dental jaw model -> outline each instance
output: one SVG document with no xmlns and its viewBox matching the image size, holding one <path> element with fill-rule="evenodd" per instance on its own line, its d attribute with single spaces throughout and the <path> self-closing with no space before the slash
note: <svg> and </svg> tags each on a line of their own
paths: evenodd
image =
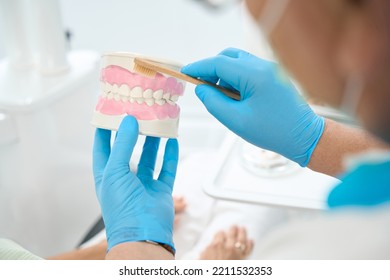
<svg viewBox="0 0 390 280">
<path fill-rule="evenodd" d="M 127 115 L 131 115 L 135 117 L 139 124 L 139 133 L 145 135 L 158 137 L 175 138 L 178 136 L 178 129 L 180 109 L 176 102 L 184 93 L 185 82 L 170 76 L 158 73 L 153 78 L 134 71 L 134 57 L 144 58 L 159 63 L 176 70 L 179 70 L 181 66 L 175 63 L 129 53 L 111 53 L 102 56 L 101 73 L 100 79 L 101 83 L 101 92 L 92 120 L 92 124 L 97 127 L 112 130 L 117 130 L 123 118 Z"/>
</svg>

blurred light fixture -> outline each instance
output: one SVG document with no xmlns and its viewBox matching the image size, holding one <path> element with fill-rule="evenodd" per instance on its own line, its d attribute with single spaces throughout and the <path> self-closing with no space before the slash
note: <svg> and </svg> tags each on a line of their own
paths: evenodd
<svg viewBox="0 0 390 280">
<path fill-rule="evenodd" d="M 231 6 L 240 1 L 234 0 L 192 0 L 201 4 L 209 9 L 216 10 L 220 10 Z"/>
</svg>

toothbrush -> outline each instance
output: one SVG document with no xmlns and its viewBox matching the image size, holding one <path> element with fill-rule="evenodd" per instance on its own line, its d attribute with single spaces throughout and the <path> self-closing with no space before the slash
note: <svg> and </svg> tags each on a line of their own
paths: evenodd
<svg viewBox="0 0 390 280">
<path fill-rule="evenodd" d="M 158 63 L 147 59 L 135 58 L 134 61 L 135 65 L 134 67 L 134 71 L 148 77 L 154 77 L 158 72 L 166 74 L 174 77 L 191 83 L 196 85 L 205 84 L 213 87 L 219 90 L 227 96 L 231 98 L 236 100 L 240 100 L 240 93 L 237 91 L 231 90 L 221 86 L 214 84 L 208 82 L 200 79 L 197 79 L 170 68 L 165 67 Z"/>
</svg>

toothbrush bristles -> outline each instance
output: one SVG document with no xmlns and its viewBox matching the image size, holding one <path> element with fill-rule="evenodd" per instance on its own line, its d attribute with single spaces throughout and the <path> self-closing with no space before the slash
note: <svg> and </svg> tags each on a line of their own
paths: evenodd
<svg viewBox="0 0 390 280">
<path fill-rule="evenodd" d="M 154 78 L 157 72 L 153 70 L 143 66 L 136 64 L 135 63 L 134 70 L 134 71 L 147 77 Z"/>
</svg>

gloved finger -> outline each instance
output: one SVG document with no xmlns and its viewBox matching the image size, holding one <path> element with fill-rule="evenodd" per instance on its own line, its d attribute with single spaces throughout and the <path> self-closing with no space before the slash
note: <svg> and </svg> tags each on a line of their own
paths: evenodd
<svg viewBox="0 0 390 280">
<path fill-rule="evenodd" d="M 138 123 L 136 119 L 132 116 L 126 116 L 122 121 L 119 128 L 112 148 L 111 155 L 109 159 L 107 164 L 110 168 L 115 167 L 115 168 L 120 167 L 124 167 L 129 169 L 129 162 L 135 145 L 137 141 L 138 135 Z"/>
<path fill-rule="evenodd" d="M 141 157 L 138 165 L 137 176 L 141 178 L 142 177 L 146 177 L 153 178 L 153 176 L 157 155 L 158 149 L 160 141 L 160 138 L 156 137 L 152 137 L 148 136 L 145 140 Z"/>
<path fill-rule="evenodd" d="M 214 57 L 198 61 L 187 65 L 181 69 L 182 73 L 189 75 L 193 77 L 208 77 L 211 79 L 215 79 L 219 78 L 220 80 L 225 82 L 235 89 L 240 91 L 240 69 L 242 66 L 238 61 L 232 58 L 223 55 L 219 55 Z"/>
<path fill-rule="evenodd" d="M 234 48 L 227 48 L 218 54 L 223 55 L 233 58 L 238 58 L 242 56 L 243 55 L 248 55 L 248 52 L 245 51 L 240 49 Z"/>
<path fill-rule="evenodd" d="M 164 183 L 170 187 L 170 191 L 172 191 L 176 174 L 179 156 L 179 152 L 178 141 L 175 139 L 169 139 L 166 144 L 163 162 L 162 168 L 158 178 L 158 180 Z"/>
<path fill-rule="evenodd" d="M 97 128 L 95 132 L 94 144 L 93 147 L 93 172 L 96 186 L 99 184 L 103 176 L 106 165 L 110 155 L 110 147 L 111 131 Z"/>
<path fill-rule="evenodd" d="M 199 85 L 194 89 L 198 97 L 205 106 L 208 111 L 223 124 L 229 124 L 236 127 L 243 126 L 239 123 L 243 120 L 239 116 L 239 106 L 241 106 L 241 102 L 232 99 L 226 96 L 218 90 L 210 86 L 206 85 Z"/>
</svg>

